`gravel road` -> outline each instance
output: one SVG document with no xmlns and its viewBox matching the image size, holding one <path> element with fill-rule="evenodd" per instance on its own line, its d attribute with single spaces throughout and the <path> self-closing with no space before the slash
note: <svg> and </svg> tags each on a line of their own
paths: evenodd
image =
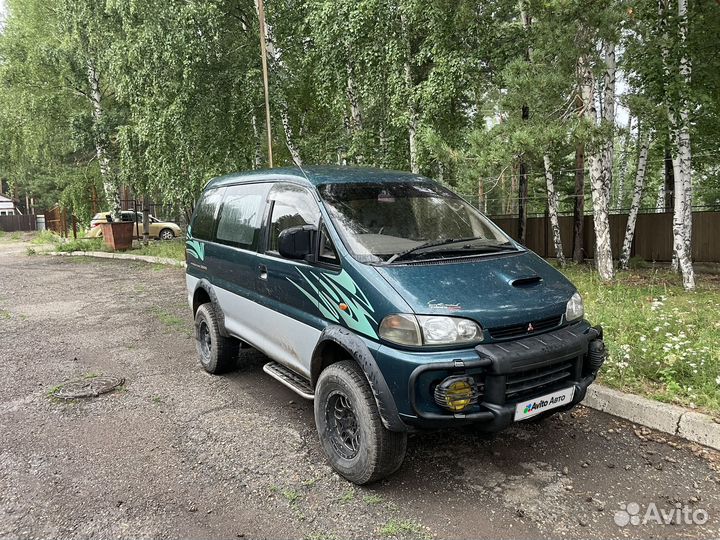
<svg viewBox="0 0 720 540">
<path fill-rule="evenodd" d="M 707 538 L 720 536 L 720 459 L 716 453 L 582 407 L 537 425 L 519 425 L 491 439 L 456 431 L 411 435 L 406 462 L 397 474 L 376 485 L 359 489 L 334 474 L 324 461 L 314 427 L 312 406 L 262 373 L 263 355 L 248 348 L 241 352 L 242 368 L 228 376 L 209 376 L 197 365 L 182 270 L 121 261 L 27 255 L 25 243 L 0 240 L 0 538 L 179 538 L 475 538 L 647 538 Z M 628 503 L 638 503 L 641 518 L 651 503 L 667 512 L 686 507 L 710 518 L 703 524 L 615 524 L 629 514 L 618 513 Z M 125 384 L 115 392 L 84 400 L 62 401 L 51 395 L 65 381 L 111 374 L 125 378 Z"/>
</svg>

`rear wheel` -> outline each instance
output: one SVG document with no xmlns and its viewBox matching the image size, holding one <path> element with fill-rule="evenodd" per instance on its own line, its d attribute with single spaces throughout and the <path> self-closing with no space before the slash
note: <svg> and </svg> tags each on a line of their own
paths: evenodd
<svg viewBox="0 0 720 540">
<path fill-rule="evenodd" d="M 175 236 L 174 232 L 170 229 L 166 228 L 160 231 L 159 236 L 160 240 L 172 240 Z"/>
<path fill-rule="evenodd" d="M 362 485 L 379 480 L 395 472 L 401 466 L 405 456 L 407 440 L 407 433 L 391 432 L 383 426 L 372 391 L 363 373 L 355 362 L 348 360 L 331 365 L 321 373 L 316 388 L 314 406 L 315 420 L 321 444 L 333 468 L 351 482 Z"/>
<path fill-rule="evenodd" d="M 198 308 L 195 317 L 195 331 L 196 347 L 202 367 L 209 373 L 218 374 L 226 372 L 234 367 L 238 353 L 239 343 L 236 339 L 229 337 L 223 337 L 220 333 L 216 315 L 212 304 L 206 302 Z"/>
</svg>

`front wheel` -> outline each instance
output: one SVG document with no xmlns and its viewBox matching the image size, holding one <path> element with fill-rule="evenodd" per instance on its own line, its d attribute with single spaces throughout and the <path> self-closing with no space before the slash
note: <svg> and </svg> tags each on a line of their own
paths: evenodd
<svg viewBox="0 0 720 540">
<path fill-rule="evenodd" d="M 159 235 L 160 240 L 172 240 L 175 236 L 174 232 L 170 229 L 164 228 L 166 229 L 162 229 Z"/>
<path fill-rule="evenodd" d="M 348 360 L 329 365 L 321 374 L 316 387 L 314 406 L 315 421 L 321 444 L 333 468 L 346 479 L 358 485 L 367 484 L 381 479 L 395 472 L 402 464 L 406 452 L 407 434 L 389 431 L 383 426 L 372 391 L 363 373 L 355 362 Z"/>
</svg>

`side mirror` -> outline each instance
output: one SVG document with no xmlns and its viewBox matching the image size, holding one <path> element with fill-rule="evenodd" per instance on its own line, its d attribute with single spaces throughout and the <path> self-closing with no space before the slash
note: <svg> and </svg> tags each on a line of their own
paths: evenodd
<svg viewBox="0 0 720 540">
<path fill-rule="evenodd" d="M 290 259 L 305 259 L 314 252 L 314 246 L 317 229 L 314 225 L 306 225 L 302 226 L 293 227 L 283 230 L 280 234 L 278 240 L 278 249 L 281 256 Z"/>
</svg>

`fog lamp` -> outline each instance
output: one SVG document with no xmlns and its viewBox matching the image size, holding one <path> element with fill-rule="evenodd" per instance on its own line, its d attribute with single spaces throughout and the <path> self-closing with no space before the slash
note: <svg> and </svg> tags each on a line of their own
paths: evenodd
<svg viewBox="0 0 720 540">
<path fill-rule="evenodd" d="M 452 376 L 445 379 L 436 386 L 434 393 L 435 400 L 438 405 L 452 412 L 459 412 L 476 403 L 478 399 L 478 393 L 476 383 L 472 377 L 462 376 Z"/>
</svg>

